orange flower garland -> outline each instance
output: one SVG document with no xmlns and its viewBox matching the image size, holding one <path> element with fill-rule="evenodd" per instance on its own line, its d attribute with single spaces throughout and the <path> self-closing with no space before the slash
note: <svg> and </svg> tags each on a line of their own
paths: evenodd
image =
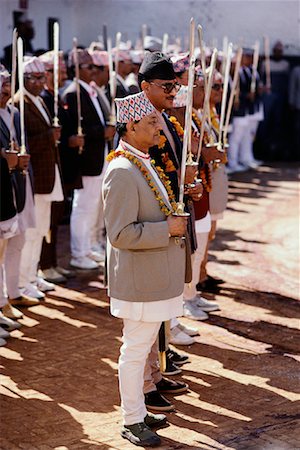
<svg viewBox="0 0 300 450">
<path fill-rule="evenodd" d="M 177 133 L 180 138 L 182 138 L 184 134 L 184 130 L 180 123 L 179 122 L 176 118 L 175 116 L 170 116 L 169 119 L 170 121 L 173 125 L 174 126 Z"/>
<path fill-rule="evenodd" d="M 202 183 L 203 187 L 208 193 L 211 192 L 212 188 L 212 180 L 210 168 L 207 164 L 204 168 L 200 169 L 200 178 L 202 179 Z"/>
<path fill-rule="evenodd" d="M 160 167 L 154 167 L 154 160 L 150 160 L 152 165 L 159 177 L 167 192 L 170 203 L 172 208 L 172 212 L 165 204 L 162 197 L 149 172 L 141 162 L 132 154 L 128 151 L 124 150 L 112 150 L 106 158 L 108 162 L 109 162 L 118 157 L 125 157 L 131 162 L 139 169 L 149 186 L 153 192 L 162 212 L 167 216 L 171 214 L 176 211 L 177 205 L 175 201 L 175 197 L 173 192 L 171 188 L 171 183 L 168 178 Z"/>
<path fill-rule="evenodd" d="M 163 135 L 165 134 L 160 134 L 160 137 L 158 147 L 160 149 L 164 148 L 165 144 L 167 140 L 165 136 Z"/>
</svg>

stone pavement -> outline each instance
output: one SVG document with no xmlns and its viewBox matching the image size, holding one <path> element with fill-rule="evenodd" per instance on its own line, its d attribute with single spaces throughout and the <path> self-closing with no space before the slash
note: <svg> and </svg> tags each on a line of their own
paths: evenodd
<svg viewBox="0 0 300 450">
<path fill-rule="evenodd" d="M 250 172 L 231 177 L 228 211 L 220 224 L 209 265 L 210 273 L 226 280 L 219 295 L 208 297 L 219 302 L 222 310 L 211 314 L 206 323 L 198 323 L 201 334 L 194 345 L 180 349 L 190 356 L 191 362 L 185 365 L 180 378 L 189 383 L 190 391 L 175 398 L 176 411 L 168 415 L 170 426 L 158 431 L 163 440 L 162 449 L 210 449 L 267 450 L 300 449 L 300 352 L 298 263 L 299 243 L 298 233 L 299 199 L 297 188 L 297 168 L 291 165 L 262 166 L 257 172 Z M 137 448 L 118 436 L 121 423 L 117 379 L 117 365 L 121 332 L 121 322 L 111 317 L 101 272 L 78 272 L 78 276 L 49 294 L 40 305 L 26 309 L 21 330 L 13 332 L 7 346 L 0 349 L 2 361 L 0 450 L 100 450 Z M 68 264 L 68 226 L 61 226 L 59 249 L 62 263 Z M 195 327 L 196 322 L 184 320 Z"/>
</svg>

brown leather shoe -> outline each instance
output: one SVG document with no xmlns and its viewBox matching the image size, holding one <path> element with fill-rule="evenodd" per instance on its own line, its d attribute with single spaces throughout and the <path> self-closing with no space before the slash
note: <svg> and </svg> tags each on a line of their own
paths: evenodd
<svg viewBox="0 0 300 450">
<path fill-rule="evenodd" d="M 1 308 L 4 316 L 7 317 L 11 319 L 19 319 L 23 317 L 23 313 L 16 308 L 14 308 L 9 302 Z"/>
<path fill-rule="evenodd" d="M 33 306 L 41 303 L 40 302 L 38 299 L 25 295 L 20 295 L 22 296 L 13 299 L 9 299 L 9 301 L 12 305 L 19 306 Z"/>
</svg>

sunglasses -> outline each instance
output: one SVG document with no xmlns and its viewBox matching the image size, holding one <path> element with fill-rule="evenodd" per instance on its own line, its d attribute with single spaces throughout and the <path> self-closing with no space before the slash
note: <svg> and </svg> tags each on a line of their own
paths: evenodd
<svg viewBox="0 0 300 450">
<path fill-rule="evenodd" d="M 163 89 L 164 93 L 169 94 L 174 90 L 176 91 L 176 93 L 180 90 L 181 84 L 177 83 L 179 82 L 171 83 L 171 82 L 169 83 L 159 84 L 152 81 L 151 80 L 150 84 L 153 84 Z"/>
<path fill-rule="evenodd" d="M 93 70 L 95 66 L 93 65 L 95 64 L 80 64 L 79 67 L 83 69 L 92 70 Z"/>
<path fill-rule="evenodd" d="M 223 84 L 214 84 L 212 87 L 212 89 L 216 90 L 217 91 L 218 91 L 222 89 L 223 89 Z"/>
</svg>

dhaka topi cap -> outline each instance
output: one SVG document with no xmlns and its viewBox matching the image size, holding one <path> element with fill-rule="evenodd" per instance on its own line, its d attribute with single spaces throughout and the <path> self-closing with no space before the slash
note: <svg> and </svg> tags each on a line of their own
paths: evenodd
<svg viewBox="0 0 300 450">
<path fill-rule="evenodd" d="M 173 103 L 173 107 L 176 108 L 185 107 L 187 103 L 187 98 L 188 86 L 182 85 L 181 85 L 180 89 L 177 93 L 174 99 Z"/>
<path fill-rule="evenodd" d="M 133 64 L 141 64 L 143 60 L 143 58 L 144 52 L 141 50 L 130 50 L 130 54 L 131 58 Z"/>
<path fill-rule="evenodd" d="M 248 56 L 252 56 L 254 52 L 254 49 L 250 47 L 243 47 L 243 55 Z"/>
<path fill-rule="evenodd" d="M 156 37 L 147 35 L 144 39 L 144 49 L 148 51 L 153 52 L 161 51 L 162 47 L 162 40 Z"/>
<path fill-rule="evenodd" d="M 109 66 L 108 53 L 107 51 L 93 50 L 94 51 L 89 51 L 90 55 L 91 55 L 93 60 L 93 64 L 96 66 Z"/>
<path fill-rule="evenodd" d="M 149 115 L 155 111 L 155 109 L 144 92 L 142 92 L 122 98 L 115 99 L 117 110 L 117 122 L 122 123 L 127 123 L 131 122 L 138 121 Z"/>
<path fill-rule="evenodd" d="M 189 68 L 189 53 L 187 52 L 185 53 L 180 53 L 176 55 L 171 56 L 171 60 L 173 64 L 173 66 L 175 73 L 181 73 L 187 71 Z"/>
<path fill-rule="evenodd" d="M 10 74 L 4 65 L 0 64 L 0 77 L 3 83 L 3 80 L 9 78 L 10 76 Z"/>
<path fill-rule="evenodd" d="M 172 62 L 170 58 L 164 54 L 160 52 L 146 52 L 143 61 L 139 70 L 139 75 L 142 79 L 147 80 L 157 79 L 168 80 L 173 80 L 177 77 L 174 71 Z"/>
<path fill-rule="evenodd" d="M 92 56 L 89 53 L 87 49 L 83 49 L 77 48 L 78 64 L 80 65 L 89 64 L 93 64 Z M 72 49 L 69 54 L 68 62 L 69 66 L 74 66 L 75 64 L 74 55 L 75 49 Z"/>
<path fill-rule="evenodd" d="M 50 70 L 53 68 L 54 64 L 54 57 L 55 53 L 52 49 L 52 51 L 49 51 L 39 56 L 38 59 L 44 64 L 45 70 Z M 59 66 L 64 68 L 65 64 L 63 57 L 63 51 L 59 51 Z"/>
<path fill-rule="evenodd" d="M 25 56 L 24 59 L 23 66 L 24 74 L 33 73 L 44 73 L 45 71 L 45 66 L 43 62 L 38 59 L 40 58 L 33 56 L 35 57 L 29 56 Z"/>
<path fill-rule="evenodd" d="M 121 49 L 120 47 L 118 54 L 118 59 L 120 62 L 131 61 L 130 51 L 127 49 Z M 113 47 L 112 52 L 115 61 L 117 51 L 115 47 L 114 49 Z"/>
<path fill-rule="evenodd" d="M 216 82 L 221 81 L 221 82 L 223 81 L 223 77 L 221 73 L 217 70 L 214 70 L 213 77 L 213 81 Z"/>
</svg>

